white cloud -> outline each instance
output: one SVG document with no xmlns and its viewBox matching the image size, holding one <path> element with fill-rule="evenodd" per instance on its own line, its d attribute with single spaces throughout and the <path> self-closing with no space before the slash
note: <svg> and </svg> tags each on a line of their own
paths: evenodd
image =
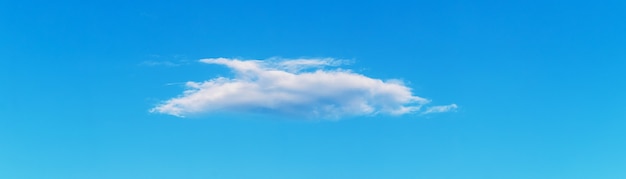
<svg viewBox="0 0 626 179">
<path fill-rule="evenodd" d="M 386 81 L 369 77 L 347 70 L 337 68 L 328 70 L 324 67 L 336 67 L 346 62 L 329 58 L 291 59 L 245 60 L 222 58 L 201 59 L 201 63 L 223 65 L 233 70 L 235 77 L 231 78 L 220 77 L 202 82 L 186 82 L 187 89 L 180 96 L 167 100 L 153 108 L 151 112 L 168 114 L 178 116 L 184 116 L 215 112 L 242 112 L 253 113 L 257 112 L 297 116 L 309 118 L 321 118 L 336 119 L 346 116 L 385 114 L 398 115 L 420 111 L 421 107 L 431 101 L 412 94 L 411 89 L 398 80 L 392 79 Z M 450 109 L 440 109 L 436 106 L 427 109 L 426 114 L 429 110 L 443 112 Z"/>
<path fill-rule="evenodd" d="M 451 104 L 449 105 L 435 106 L 429 107 L 423 112 L 421 113 L 424 114 L 437 113 L 448 112 L 456 109 L 459 107 L 455 104 Z"/>
</svg>

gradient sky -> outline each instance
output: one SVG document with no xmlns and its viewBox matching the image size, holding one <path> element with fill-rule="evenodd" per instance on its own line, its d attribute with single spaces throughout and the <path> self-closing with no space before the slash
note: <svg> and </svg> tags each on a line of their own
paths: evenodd
<svg viewBox="0 0 626 179">
<path fill-rule="evenodd" d="M 189 179 L 212 178 L 329 178 L 526 179 L 531 178 L 544 179 L 626 179 L 626 1 L 527 1 L 513 2 L 491 1 L 312 1 L 162 1 L 18 1 L 0 0 L 0 179 L 95 179 L 180 178 Z M 378 79 L 402 79 L 415 95 L 428 98 L 439 104 L 456 104 L 460 107 L 454 112 L 426 115 L 413 114 L 355 117 L 334 121 L 285 120 L 271 115 L 241 114 L 215 114 L 192 118 L 184 118 L 148 112 L 159 103 L 182 93 L 186 81 L 201 81 L 233 74 L 225 67 L 199 63 L 198 59 L 219 57 L 253 59 L 277 58 L 322 57 L 353 60 L 352 64 L 342 67 Z"/>
</svg>

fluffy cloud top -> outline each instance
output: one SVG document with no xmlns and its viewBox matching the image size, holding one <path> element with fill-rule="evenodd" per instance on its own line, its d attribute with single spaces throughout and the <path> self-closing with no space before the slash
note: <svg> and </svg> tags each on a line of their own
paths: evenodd
<svg viewBox="0 0 626 179">
<path fill-rule="evenodd" d="M 287 59 L 245 60 L 222 58 L 201 59 L 201 63 L 223 65 L 233 70 L 235 74 L 235 78 L 228 78 L 220 77 L 202 82 L 186 82 L 187 89 L 180 96 L 167 100 L 153 108 L 151 112 L 161 113 L 179 116 L 183 116 L 214 112 L 256 112 L 281 114 L 312 118 L 322 118 L 337 119 L 341 117 L 348 116 L 383 114 L 400 115 L 420 111 L 421 107 L 430 102 L 430 100 L 411 94 L 411 89 L 398 80 L 382 80 L 368 77 L 348 70 L 326 68 L 342 65 L 343 61 L 335 60 L 330 58 L 318 59 Z M 422 113 L 443 112 L 451 109 L 434 106 Z"/>
</svg>

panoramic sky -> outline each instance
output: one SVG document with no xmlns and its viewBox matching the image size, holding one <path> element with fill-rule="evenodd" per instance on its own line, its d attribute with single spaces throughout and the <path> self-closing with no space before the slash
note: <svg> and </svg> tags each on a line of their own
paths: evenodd
<svg viewBox="0 0 626 179">
<path fill-rule="evenodd" d="M 626 179 L 626 45 L 626 1 L 454 1 L 155 1 L 40 1 L 34 0 L 18 1 L 0 0 L 0 179 L 127 179 L 148 178 L 152 179 L 257 178 L 265 179 L 330 178 L 526 179 L 530 178 L 547 179 Z"/>
</svg>

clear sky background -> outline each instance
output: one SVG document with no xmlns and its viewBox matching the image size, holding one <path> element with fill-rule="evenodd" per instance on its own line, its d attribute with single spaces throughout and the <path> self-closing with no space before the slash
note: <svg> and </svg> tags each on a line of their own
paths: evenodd
<svg viewBox="0 0 626 179">
<path fill-rule="evenodd" d="M 513 2 L 491 1 L 306 1 L 99 1 L 20 1 L 0 0 L 0 178 L 13 179 L 93 179 L 180 178 L 189 179 L 212 178 L 400 178 L 463 179 L 467 178 L 624 179 L 626 173 L 626 1 L 527 1 Z M 276 56 L 288 58 L 307 57 L 325 57 L 354 60 L 353 64 L 342 67 L 377 79 L 403 79 L 416 95 L 425 97 L 438 104 L 459 104 L 456 112 L 427 115 L 409 114 L 398 116 L 384 115 L 348 118 L 336 121 L 283 120 L 269 115 L 210 115 L 194 118 L 184 118 L 148 112 L 158 103 L 178 95 L 184 90 L 181 82 L 206 80 L 219 76 L 232 76 L 226 67 L 199 63 L 198 59 L 218 57 L 264 59 Z"/>
</svg>

